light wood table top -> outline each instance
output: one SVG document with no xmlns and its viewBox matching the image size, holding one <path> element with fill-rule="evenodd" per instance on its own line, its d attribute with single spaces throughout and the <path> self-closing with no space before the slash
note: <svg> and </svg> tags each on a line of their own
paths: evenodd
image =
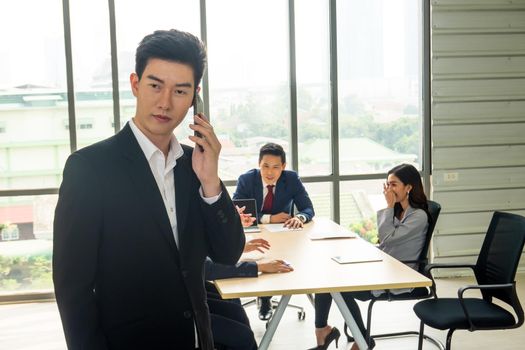
<svg viewBox="0 0 525 350">
<path fill-rule="evenodd" d="M 271 248 L 264 256 L 263 260 L 282 259 L 290 263 L 295 270 L 289 273 L 261 274 L 256 278 L 239 278 L 216 280 L 216 286 L 224 299 L 257 296 L 287 295 L 315 293 L 389 289 L 422 287 L 432 285 L 430 280 L 404 264 L 384 253 L 367 242 L 359 238 L 351 238 L 312 240 L 308 237 L 309 233 L 324 231 L 331 234 L 335 230 L 344 230 L 341 226 L 328 219 L 316 218 L 301 230 L 282 232 L 268 232 L 261 224 L 262 232 L 250 235 L 254 238 L 263 238 L 269 241 Z M 342 264 L 338 263 L 331 258 L 338 255 L 363 255 L 376 254 L 381 257 L 382 261 Z"/>
</svg>

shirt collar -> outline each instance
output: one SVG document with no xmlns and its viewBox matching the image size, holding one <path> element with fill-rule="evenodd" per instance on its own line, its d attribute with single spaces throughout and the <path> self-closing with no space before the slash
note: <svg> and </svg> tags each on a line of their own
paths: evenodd
<svg viewBox="0 0 525 350">
<path fill-rule="evenodd" d="M 135 124 L 133 118 L 129 122 L 130 127 L 142 150 L 149 163 L 154 153 L 158 151 L 162 154 L 162 151 L 150 141 L 147 137 Z M 184 152 L 180 144 L 173 133 L 170 140 L 170 147 L 166 161 L 166 167 L 170 167 L 172 162 L 175 167 L 176 160 L 182 156 Z"/>
<path fill-rule="evenodd" d="M 263 188 L 267 188 L 268 185 L 273 185 L 275 187 L 277 182 L 271 184 L 264 181 L 263 177 L 262 176 L 261 174 L 261 179 L 263 186 Z"/>
</svg>

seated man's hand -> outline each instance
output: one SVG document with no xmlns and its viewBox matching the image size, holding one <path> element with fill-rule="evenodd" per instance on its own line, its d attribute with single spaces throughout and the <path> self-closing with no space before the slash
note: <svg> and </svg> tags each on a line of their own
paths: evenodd
<svg viewBox="0 0 525 350">
<path fill-rule="evenodd" d="M 269 250 L 270 246 L 269 242 L 261 238 L 257 238 L 259 239 L 253 239 L 249 241 L 246 242 L 245 245 L 243 252 L 245 253 L 250 252 L 256 250 L 262 253 L 264 253 L 264 249 Z"/>
<path fill-rule="evenodd" d="M 270 223 L 283 223 L 290 219 L 291 217 L 288 213 L 283 212 L 273 215 L 270 216 Z"/>
<path fill-rule="evenodd" d="M 258 271 L 264 273 L 283 273 L 293 271 L 293 269 L 289 264 L 282 260 L 274 260 L 267 262 L 263 263 L 257 262 Z"/>
<path fill-rule="evenodd" d="M 294 217 L 289 219 L 284 223 L 285 228 L 286 227 L 292 229 L 302 228 L 303 227 L 303 223 L 298 217 Z"/>
<path fill-rule="evenodd" d="M 256 219 L 254 216 L 253 218 L 251 214 L 245 214 L 244 211 L 247 208 L 244 206 L 240 208 L 237 206 L 235 206 L 239 214 L 241 221 L 241 223 L 243 227 L 247 227 L 251 226 Z"/>
</svg>

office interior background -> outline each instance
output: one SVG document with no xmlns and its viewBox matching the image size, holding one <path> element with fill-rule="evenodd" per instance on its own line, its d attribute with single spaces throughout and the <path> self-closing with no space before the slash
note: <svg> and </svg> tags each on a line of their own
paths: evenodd
<svg viewBox="0 0 525 350">
<path fill-rule="evenodd" d="M 375 211 L 383 206 L 382 186 L 389 168 L 403 162 L 414 164 L 421 172 L 428 195 L 443 206 L 434 236 L 431 252 L 433 262 L 475 262 L 494 209 L 525 215 L 525 0 L 222 0 L 148 0 L 22 0 L 0 2 L 0 200 L 0 303 L 52 298 L 51 264 L 53 215 L 64 162 L 71 152 L 115 134 L 134 114 L 135 102 L 129 87 L 129 74 L 134 70 L 134 52 L 141 37 L 157 29 L 177 28 L 199 35 L 208 47 L 208 69 L 202 83 L 203 109 L 211 120 L 222 143 L 220 174 L 232 192 L 238 175 L 257 166 L 258 148 L 266 142 L 282 143 L 288 155 L 287 167 L 298 171 L 314 203 L 317 216 L 329 217 L 374 242 L 376 232 Z M 188 142 L 190 114 L 175 132 L 180 141 Z M 519 272 L 525 267 L 525 259 L 521 260 Z"/>
</svg>

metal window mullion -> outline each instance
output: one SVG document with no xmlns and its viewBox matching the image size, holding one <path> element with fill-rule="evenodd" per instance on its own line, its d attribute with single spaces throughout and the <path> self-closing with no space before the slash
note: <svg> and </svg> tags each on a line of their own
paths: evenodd
<svg viewBox="0 0 525 350">
<path fill-rule="evenodd" d="M 289 0 L 288 4 L 289 12 L 289 63 L 290 85 L 290 110 L 291 144 L 290 148 L 292 161 L 292 169 L 299 171 L 298 152 L 298 131 L 297 98 L 297 85 L 296 62 L 296 51 L 295 28 L 295 5 L 294 0 Z"/>
<path fill-rule="evenodd" d="M 334 177 L 333 186 L 333 196 L 332 200 L 333 208 L 333 218 L 335 222 L 340 223 L 340 196 L 339 151 L 338 115 L 338 91 L 337 48 L 337 0 L 330 0 L 329 7 L 329 22 L 330 44 L 330 66 L 331 100 L 331 145 L 332 173 Z"/>
<path fill-rule="evenodd" d="M 121 129 L 120 107 L 119 86 L 118 63 L 118 55 L 116 33 L 116 21 L 115 0 L 108 0 L 109 21 L 110 41 L 111 62 L 112 76 L 112 86 L 113 108 L 113 112 L 114 132 L 116 133 Z"/>
<path fill-rule="evenodd" d="M 430 83 L 431 70 L 430 49 L 431 51 L 430 42 L 430 1 L 422 0 L 422 69 L 422 97 L 423 129 L 423 178 L 424 184 L 428 197 L 431 198 L 431 182 L 430 177 L 432 172 L 431 145 L 431 81 Z"/>
<path fill-rule="evenodd" d="M 203 75 L 202 82 L 202 93 L 204 109 L 204 114 L 211 120 L 210 112 L 209 97 L 209 85 L 208 66 Z M 206 6 L 206 0 L 200 0 L 200 32 L 201 39 L 207 48 L 207 29 Z"/>
<path fill-rule="evenodd" d="M 76 151 L 77 147 L 76 122 L 75 109 L 75 96 L 73 70 L 72 50 L 71 31 L 71 24 L 69 6 L 69 0 L 63 0 L 64 47 L 65 51 L 66 75 L 67 88 L 68 110 L 69 135 L 70 139 L 70 148 L 71 152 Z"/>
<path fill-rule="evenodd" d="M 27 196 L 50 195 L 54 194 L 58 194 L 59 190 L 58 188 L 40 188 L 38 189 L 27 189 L 5 190 L 1 190 L 0 193 L 0 198 L 3 197 Z"/>
</svg>

